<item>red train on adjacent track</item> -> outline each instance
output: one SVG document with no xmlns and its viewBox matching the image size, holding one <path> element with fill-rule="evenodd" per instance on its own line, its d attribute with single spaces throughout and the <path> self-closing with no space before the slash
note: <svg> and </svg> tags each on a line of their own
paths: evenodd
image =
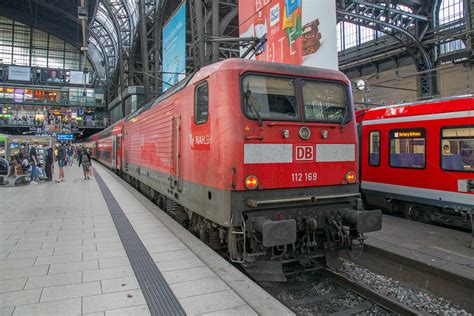
<svg viewBox="0 0 474 316">
<path fill-rule="evenodd" d="M 339 248 L 349 248 L 355 239 L 362 240 L 362 233 L 379 230 L 381 226 L 381 213 L 363 211 L 358 182 L 358 148 L 355 118 L 349 80 L 340 72 L 297 66 L 236 59 L 229 59 L 203 68 L 179 83 L 158 98 L 102 132 L 91 137 L 88 142 L 97 160 L 120 174 L 128 181 L 155 200 L 160 207 L 168 212 L 214 248 L 227 248 L 231 260 L 242 263 L 257 279 L 283 280 L 288 266 L 310 269 L 320 267 L 327 251 Z"/>
<path fill-rule="evenodd" d="M 418 103 L 375 108 L 358 113 L 358 120 L 362 123 L 361 130 L 361 163 L 362 171 L 361 190 L 368 205 L 424 221 L 474 229 L 472 218 L 474 211 L 474 97 L 469 96 L 435 100 Z"/>
</svg>

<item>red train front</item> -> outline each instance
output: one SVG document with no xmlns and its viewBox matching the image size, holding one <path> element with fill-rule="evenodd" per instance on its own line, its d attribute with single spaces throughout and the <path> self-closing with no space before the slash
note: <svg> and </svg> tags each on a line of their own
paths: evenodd
<svg viewBox="0 0 474 316">
<path fill-rule="evenodd" d="M 310 267 L 320 266 L 326 250 L 350 246 L 353 239 L 360 238 L 362 233 L 381 229 L 381 213 L 363 211 L 358 186 L 358 146 L 350 84 L 347 78 L 340 72 L 304 67 L 235 59 L 231 59 L 204 68 L 158 98 L 155 102 L 130 115 L 120 128 L 110 127 L 111 145 L 100 145 L 103 140 L 98 140 L 98 158 L 112 168 L 110 161 L 102 158 L 114 155 L 102 153 L 115 148 L 116 160 L 120 159 L 121 164 L 115 166 L 124 176 L 214 248 L 227 248 L 231 260 L 242 263 L 258 279 L 285 280 L 286 265 Z M 123 143 L 114 145 L 118 138 Z"/>
<path fill-rule="evenodd" d="M 376 108 L 365 112 L 362 120 L 362 179 L 361 188 L 369 205 L 382 208 L 390 212 L 399 213 L 412 218 L 428 222 L 440 223 L 469 229 L 474 227 L 474 222 L 470 222 L 470 214 L 474 214 L 474 97 L 455 97 L 418 103 Z"/>
</svg>

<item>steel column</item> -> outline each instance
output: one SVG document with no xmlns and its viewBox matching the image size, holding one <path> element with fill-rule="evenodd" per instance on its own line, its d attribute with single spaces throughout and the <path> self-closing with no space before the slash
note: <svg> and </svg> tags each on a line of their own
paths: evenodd
<svg viewBox="0 0 474 316">
<path fill-rule="evenodd" d="M 142 70 L 145 74 L 149 72 L 148 50 L 147 37 L 146 18 L 145 11 L 145 5 L 144 0 L 139 0 L 139 10 L 140 36 L 141 44 L 142 66 Z M 143 77 L 144 88 L 145 100 L 148 100 L 149 96 L 150 88 L 150 80 L 149 76 L 145 75 Z"/>
</svg>

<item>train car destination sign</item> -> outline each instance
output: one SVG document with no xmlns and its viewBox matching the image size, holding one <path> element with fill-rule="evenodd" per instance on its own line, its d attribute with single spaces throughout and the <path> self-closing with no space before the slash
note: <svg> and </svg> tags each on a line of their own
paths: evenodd
<svg viewBox="0 0 474 316">
<path fill-rule="evenodd" d="M 403 131 L 393 131 L 393 137 L 396 138 L 411 138 L 424 137 L 425 134 L 424 131 L 420 130 L 405 130 Z"/>
</svg>

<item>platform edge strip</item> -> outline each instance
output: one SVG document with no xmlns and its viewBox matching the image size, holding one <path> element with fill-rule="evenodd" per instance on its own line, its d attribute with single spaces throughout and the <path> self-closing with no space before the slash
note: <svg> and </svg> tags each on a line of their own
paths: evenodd
<svg viewBox="0 0 474 316">
<path fill-rule="evenodd" d="M 148 306 L 152 315 L 186 315 L 185 311 L 174 294 L 142 242 L 117 201 L 108 187 L 100 175 L 96 171 L 95 177 L 109 210 L 126 253 L 144 296 Z"/>
</svg>

